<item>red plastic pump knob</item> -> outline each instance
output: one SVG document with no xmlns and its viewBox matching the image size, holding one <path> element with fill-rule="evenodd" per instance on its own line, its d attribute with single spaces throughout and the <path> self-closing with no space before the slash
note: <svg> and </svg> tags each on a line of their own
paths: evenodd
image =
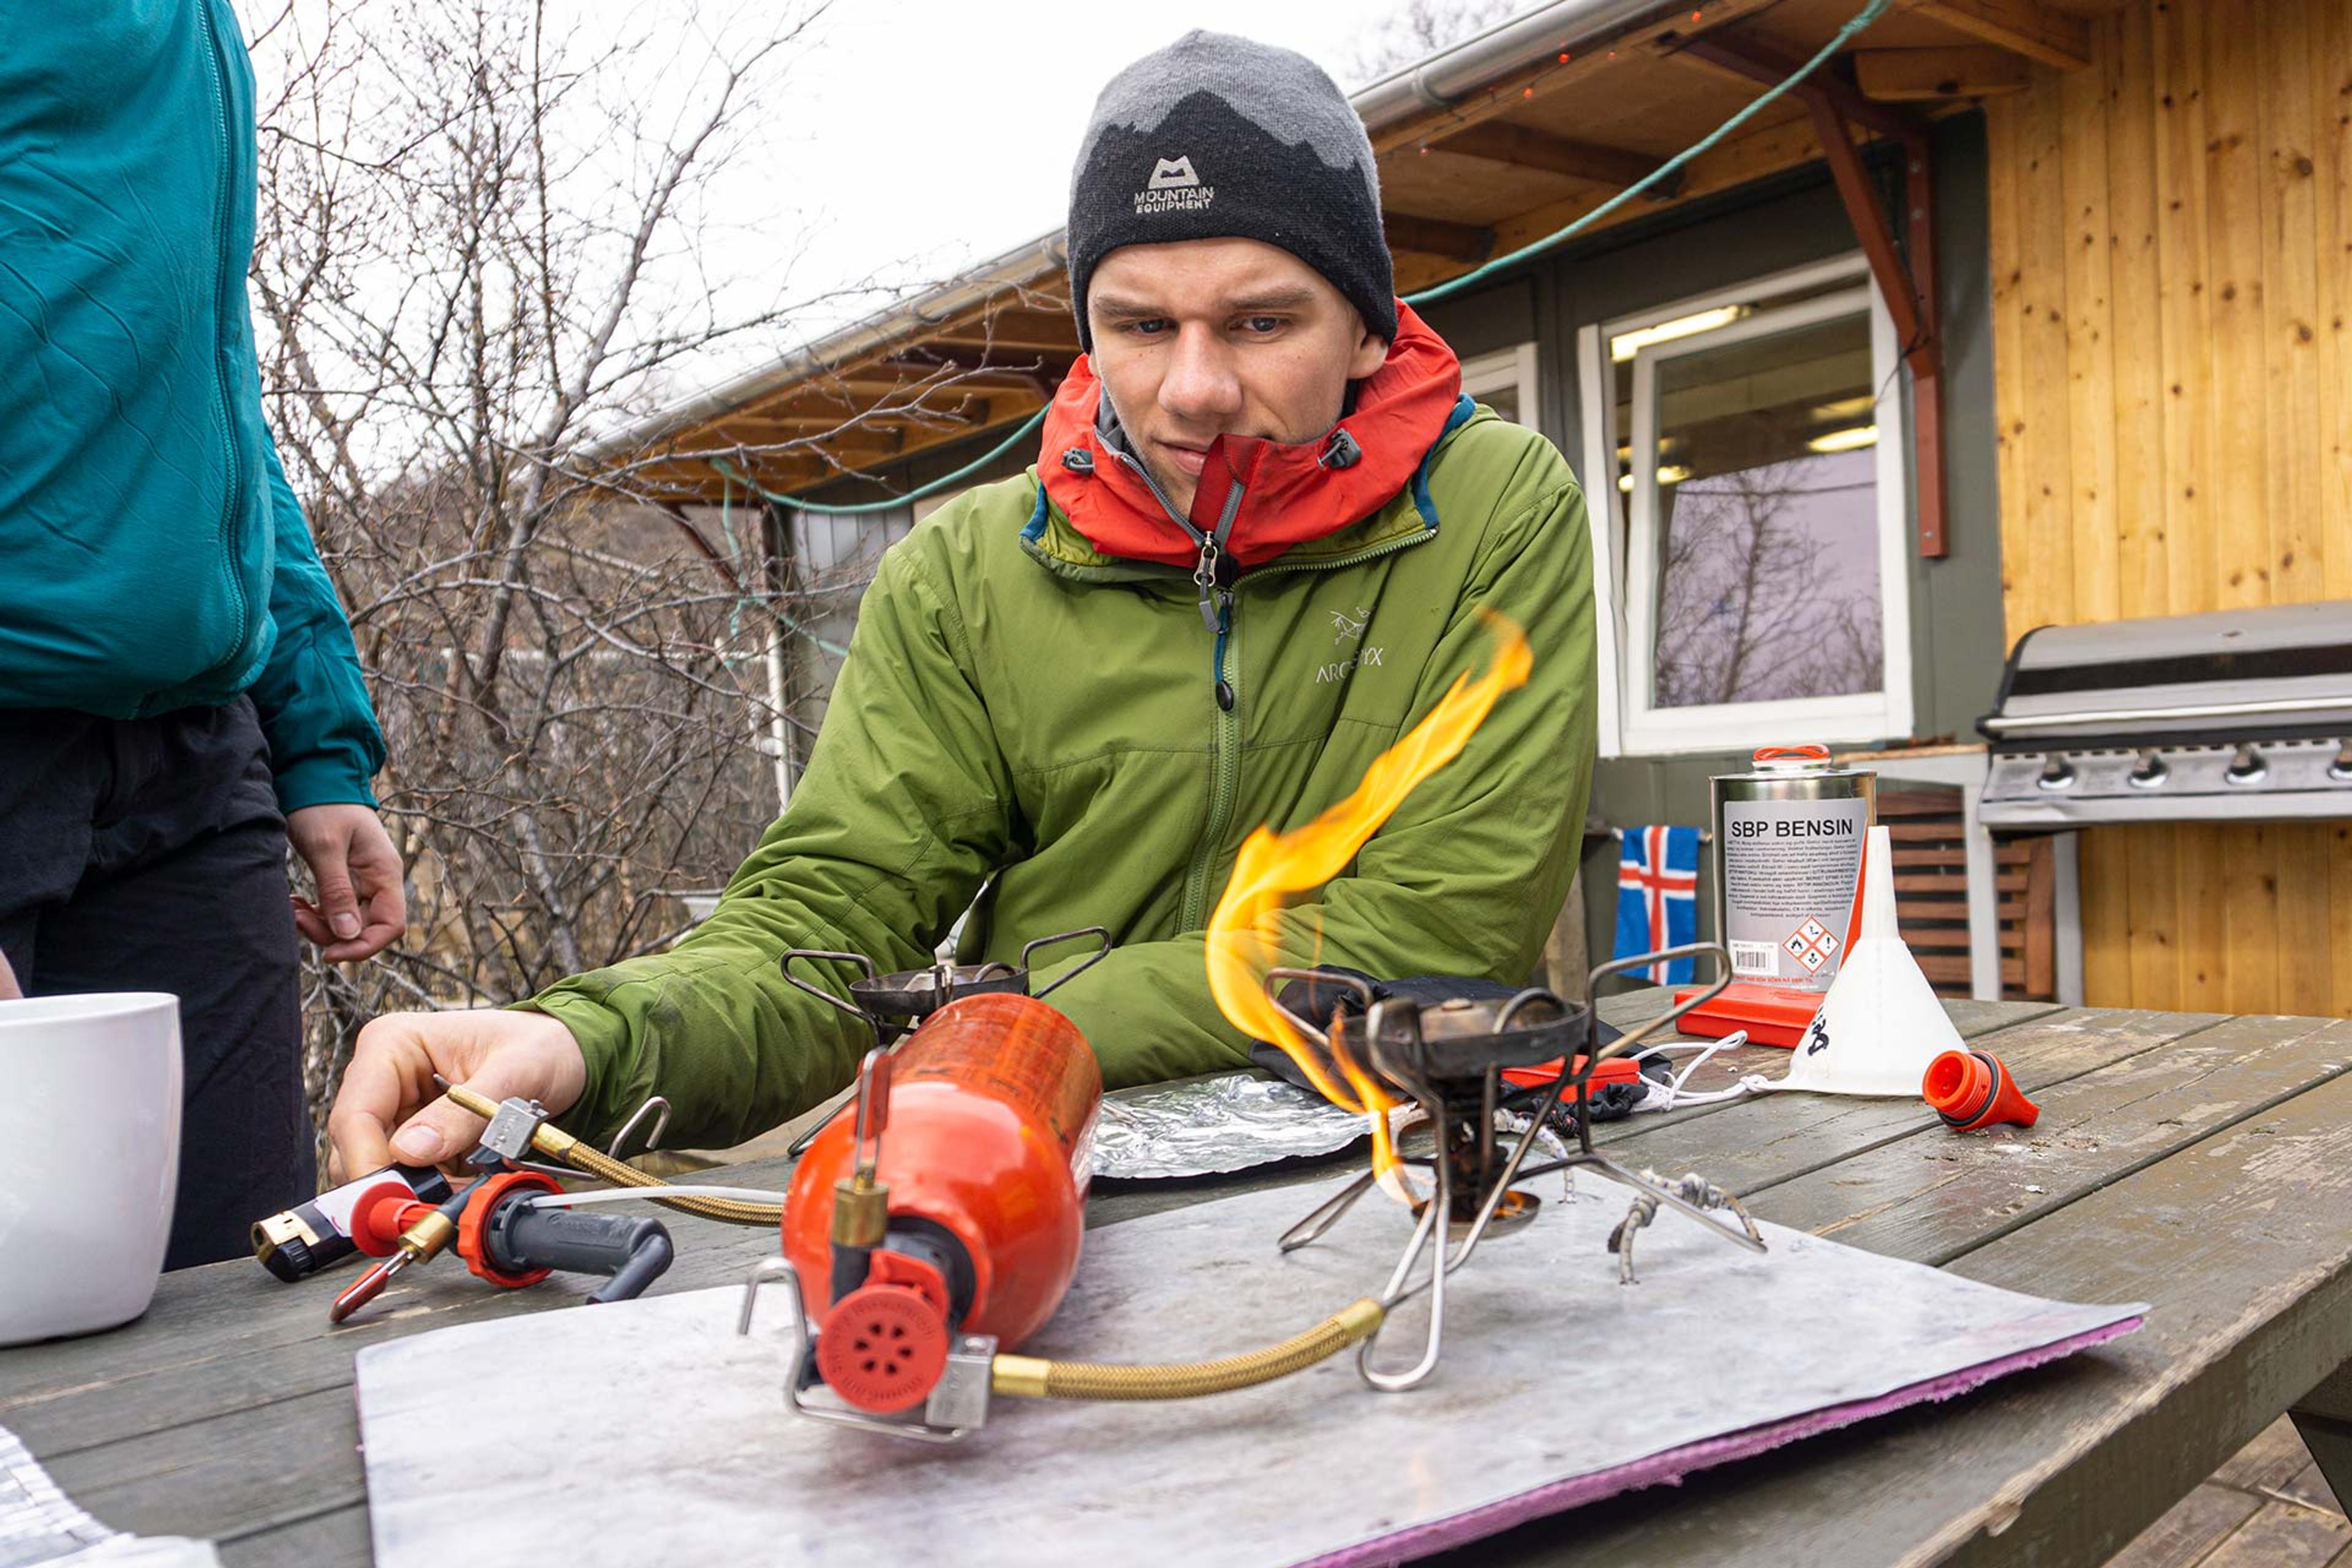
<svg viewBox="0 0 2352 1568">
<path fill-rule="evenodd" d="M 935 1269 L 919 1260 L 884 1250 L 873 1255 L 866 1283 L 846 1294 L 826 1312 L 816 1347 L 817 1367 L 826 1384 L 852 1405 L 876 1414 L 892 1414 L 913 1407 L 926 1398 L 946 1368 L 950 1342 L 946 1286 Z"/>
<path fill-rule="evenodd" d="M 2038 1109 L 2018 1088 L 2005 1065 L 1996 1057 L 1980 1049 L 1946 1051 L 1933 1060 L 1923 1079 L 1922 1096 L 1948 1126 L 1959 1132 L 2007 1122 L 2021 1128 L 2032 1128 L 2038 1117 Z"/>
</svg>

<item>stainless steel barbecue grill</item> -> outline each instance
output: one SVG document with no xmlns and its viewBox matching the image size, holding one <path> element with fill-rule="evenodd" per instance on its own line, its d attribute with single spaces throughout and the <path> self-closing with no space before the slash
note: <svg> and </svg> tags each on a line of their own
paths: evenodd
<svg viewBox="0 0 2352 1568">
<path fill-rule="evenodd" d="M 2352 600 L 2039 629 L 2021 638 L 2009 658 L 1996 711 L 1979 721 L 1992 752 L 1979 816 L 1987 828 L 2063 830 L 2107 823 L 2352 816 Z"/>
</svg>

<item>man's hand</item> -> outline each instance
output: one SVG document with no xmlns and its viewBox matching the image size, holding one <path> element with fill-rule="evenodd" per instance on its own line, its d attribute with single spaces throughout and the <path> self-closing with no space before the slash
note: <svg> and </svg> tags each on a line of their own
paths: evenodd
<svg viewBox="0 0 2352 1568">
<path fill-rule="evenodd" d="M 331 962 L 352 962 L 372 956 L 400 936 L 405 928 L 403 869 L 396 852 L 377 815 L 369 807 L 352 803 L 308 806 L 287 814 L 288 838 L 310 869 L 319 896 L 316 905 L 297 895 L 292 900 L 298 930 Z"/>
<path fill-rule="evenodd" d="M 586 1089 L 586 1064 L 577 1041 L 561 1023 L 542 1014 L 501 1009 L 383 1015 L 362 1028 L 328 1121 L 331 1184 L 396 1163 L 426 1166 L 459 1159 L 475 1144 L 487 1123 L 448 1101 L 433 1079 L 436 1072 L 495 1101 L 516 1096 L 539 1100 L 551 1114 L 568 1110 Z"/>
</svg>

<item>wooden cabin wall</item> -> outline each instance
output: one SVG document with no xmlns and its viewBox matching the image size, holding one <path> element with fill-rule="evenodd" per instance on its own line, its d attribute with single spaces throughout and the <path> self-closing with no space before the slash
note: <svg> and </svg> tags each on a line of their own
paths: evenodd
<svg viewBox="0 0 2352 1568">
<path fill-rule="evenodd" d="M 2037 626 L 2352 596 L 2352 6 L 2342 0 L 2139 0 L 2098 23 L 2095 63 L 2074 73 L 2039 72 L 2028 90 L 1988 104 L 2003 595 L 2011 639 Z M 2090 1005 L 2352 1016 L 2352 821 L 2311 825 L 2135 826 L 2084 833 L 2081 858 L 2085 994 Z"/>
</svg>

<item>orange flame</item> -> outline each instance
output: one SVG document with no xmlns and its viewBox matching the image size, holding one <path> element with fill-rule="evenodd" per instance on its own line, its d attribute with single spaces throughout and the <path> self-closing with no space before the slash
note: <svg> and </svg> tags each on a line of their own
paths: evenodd
<svg viewBox="0 0 2352 1568">
<path fill-rule="evenodd" d="M 1474 682 L 1465 671 L 1423 720 L 1371 763 L 1356 791 L 1303 826 L 1281 836 L 1259 826 L 1242 845 L 1227 886 L 1209 923 L 1205 944 L 1210 989 L 1224 1016 L 1246 1035 L 1279 1045 L 1326 1099 L 1370 1118 L 1375 1173 L 1391 1195 L 1407 1196 L 1395 1174 L 1398 1163 L 1390 1135 L 1388 1112 L 1397 1104 L 1364 1066 L 1335 1052 L 1336 1079 L 1267 994 L 1262 983 L 1278 951 L 1280 913 L 1287 904 L 1338 875 L 1418 784 L 1458 754 L 1503 695 L 1525 684 L 1532 669 L 1532 653 L 1522 630 L 1498 614 L 1481 612 L 1498 639 L 1495 658 L 1487 672 Z"/>
</svg>

